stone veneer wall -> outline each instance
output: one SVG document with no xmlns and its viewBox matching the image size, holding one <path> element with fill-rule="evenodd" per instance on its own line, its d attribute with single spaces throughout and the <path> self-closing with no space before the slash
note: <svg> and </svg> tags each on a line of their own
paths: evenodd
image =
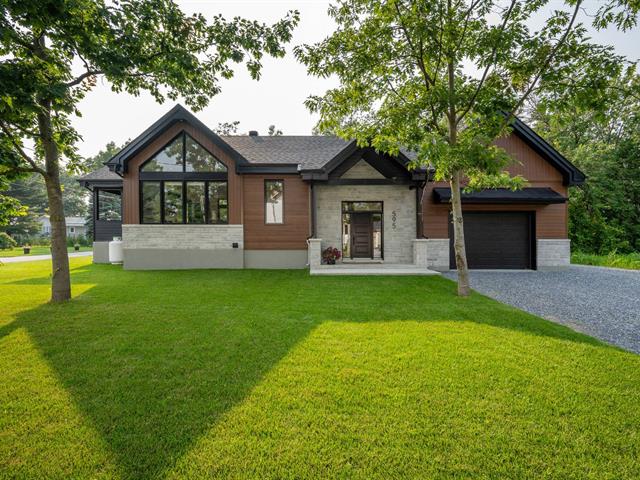
<svg viewBox="0 0 640 480">
<path fill-rule="evenodd" d="M 243 249 L 243 225 L 161 225 L 129 224 L 123 226 L 123 248 L 127 249 L 142 248 L 159 248 L 164 249 L 168 248 L 181 249 L 233 249 L 232 243 L 238 243 L 238 249 Z"/>
<path fill-rule="evenodd" d="M 122 227 L 123 235 L 124 269 L 171 269 L 194 268 L 242 268 L 244 264 L 243 241 L 243 225 L 157 225 L 127 224 Z M 237 247 L 232 246 L 236 243 Z"/>
<path fill-rule="evenodd" d="M 550 269 L 568 267 L 570 264 L 570 239 L 537 239 L 537 269 Z"/>
<path fill-rule="evenodd" d="M 413 264 L 413 241 L 416 236 L 416 208 L 415 191 L 404 185 L 316 185 L 317 229 L 317 238 L 322 239 L 322 249 L 332 246 L 340 249 L 342 245 L 341 233 L 342 227 L 341 201 L 383 201 L 383 235 L 384 261 L 391 263 Z"/>
</svg>

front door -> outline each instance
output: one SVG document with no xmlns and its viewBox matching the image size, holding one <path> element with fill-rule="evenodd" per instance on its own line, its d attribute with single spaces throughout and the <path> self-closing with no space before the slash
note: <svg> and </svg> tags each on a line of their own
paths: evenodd
<svg viewBox="0 0 640 480">
<path fill-rule="evenodd" d="M 373 228 L 372 213 L 351 213 L 351 254 L 352 258 L 373 258 Z"/>
</svg>

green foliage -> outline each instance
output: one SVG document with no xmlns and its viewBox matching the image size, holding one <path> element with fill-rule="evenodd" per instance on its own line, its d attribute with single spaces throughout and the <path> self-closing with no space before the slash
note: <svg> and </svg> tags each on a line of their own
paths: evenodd
<svg viewBox="0 0 640 480">
<path fill-rule="evenodd" d="M 569 230 L 572 243 L 577 250 L 605 254 L 614 250 L 621 252 L 640 251 L 640 77 L 632 67 L 611 81 L 606 88 L 606 102 L 601 105 L 591 103 L 585 104 L 578 99 L 565 102 L 540 102 L 532 113 L 537 129 L 587 175 L 587 182 L 581 187 L 571 189 L 569 208 L 570 215 Z"/>
<path fill-rule="evenodd" d="M 2 441 L 0 445 L 1 476 L 26 479 L 61 478 L 118 480 L 141 479 L 346 479 L 359 480 L 422 479 L 639 479 L 640 357 L 477 294 L 457 299 L 453 283 L 441 277 L 314 277 L 303 271 L 249 270 L 133 271 L 80 259 L 71 259 L 75 299 L 64 306 L 46 306 L 48 262 L 8 264 L 0 269 L 0 292 Z"/>
<path fill-rule="evenodd" d="M 338 0 L 328 10 L 338 26 L 337 30 L 321 43 L 297 47 L 295 53 L 312 74 L 323 77 L 336 76 L 341 83 L 321 96 L 311 96 L 306 103 L 309 109 L 320 114 L 318 131 L 331 131 L 344 138 L 354 138 L 362 145 L 372 144 L 376 149 L 393 154 L 404 146 L 417 152 L 416 164 L 435 166 L 437 180 L 451 180 L 458 171 L 470 179 L 469 188 L 504 186 L 518 188 L 522 186 L 522 179 L 513 180 L 502 172 L 512 160 L 502 149 L 490 146 L 497 137 L 508 134 L 509 114 L 518 112 L 530 95 L 560 101 L 570 96 L 598 97 L 603 80 L 619 72 L 621 61 L 612 48 L 590 44 L 585 27 L 573 19 L 580 12 L 581 2 L 571 2 L 568 9 L 551 11 L 539 31 L 532 31 L 527 24 L 534 17 L 543 14 L 547 2 L 514 1 L 509 4 L 490 0 L 467 2 L 447 2 L 440 0 Z M 612 13 L 619 13 L 621 8 L 615 1 L 610 3 Z M 468 75 L 470 64 L 479 71 L 479 75 Z"/>
<path fill-rule="evenodd" d="M 614 250 L 605 255 L 599 255 L 577 251 L 572 252 L 571 258 L 571 262 L 575 264 L 580 264 L 628 269 L 635 270 L 640 270 L 640 253 L 621 254 Z"/>
<path fill-rule="evenodd" d="M 17 246 L 17 242 L 5 232 L 0 232 L 0 249 L 4 250 L 7 249 L 11 249 Z"/>
</svg>

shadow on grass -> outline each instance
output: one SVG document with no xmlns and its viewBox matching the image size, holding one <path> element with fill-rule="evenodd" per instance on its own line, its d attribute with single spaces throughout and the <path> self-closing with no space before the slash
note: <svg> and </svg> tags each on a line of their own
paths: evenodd
<svg viewBox="0 0 640 480">
<path fill-rule="evenodd" d="M 19 314 L 14 322 L 0 330 L 0 337 L 24 327 L 86 417 L 95 425 L 114 454 L 126 477 L 152 477 L 171 467 L 227 411 L 243 400 L 266 373 L 317 326 L 326 321 L 373 322 L 407 319 L 418 321 L 468 321 L 537 335 L 611 348 L 589 337 L 477 295 L 462 300 L 454 295 L 454 283 L 440 278 L 402 277 L 311 277 L 304 271 L 221 271 L 130 272 L 109 266 L 90 266 L 73 270 L 73 282 L 97 285 L 65 305 L 45 305 Z M 42 277 L 14 282 L 21 285 L 40 284 Z"/>
</svg>

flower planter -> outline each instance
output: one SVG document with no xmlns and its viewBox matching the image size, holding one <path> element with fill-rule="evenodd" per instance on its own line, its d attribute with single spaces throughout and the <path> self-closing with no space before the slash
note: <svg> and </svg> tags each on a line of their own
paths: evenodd
<svg viewBox="0 0 640 480">
<path fill-rule="evenodd" d="M 26 255 L 30 254 L 31 248 L 32 247 L 23 247 L 23 253 Z"/>
<path fill-rule="evenodd" d="M 80 246 L 79 245 L 75 245 L 74 248 L 75 251 L 79 251 L 80 250 Z"/>
</svg>

